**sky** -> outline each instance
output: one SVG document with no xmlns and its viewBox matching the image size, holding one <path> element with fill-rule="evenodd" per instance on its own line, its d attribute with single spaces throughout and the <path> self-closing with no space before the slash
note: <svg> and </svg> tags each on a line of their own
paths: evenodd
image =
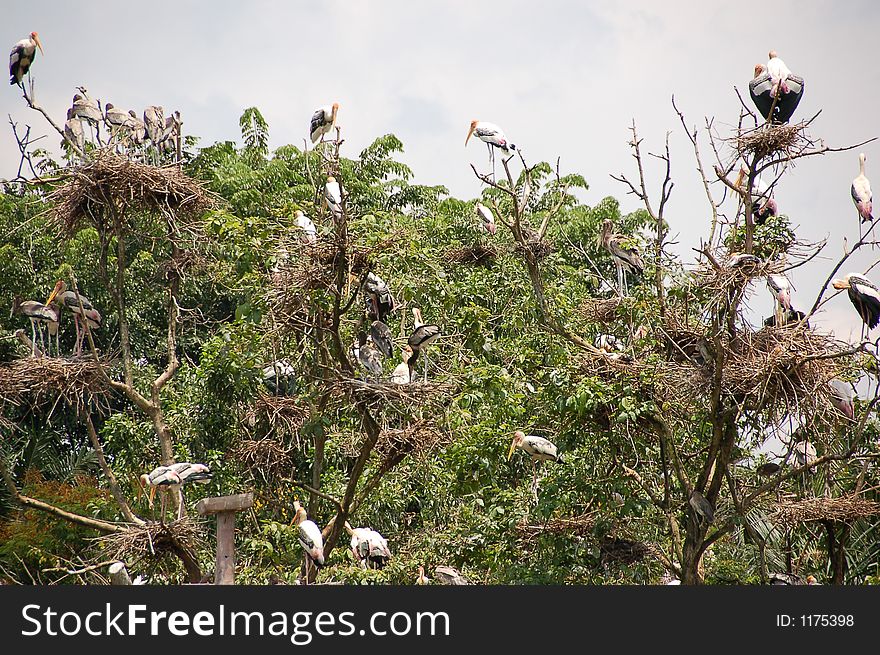
<svg viewBox="0 0 880 655">
<path fill-rule="evenodd" d="M 692 264 L 699 237 L 708 235 L 710 215 L 689 142 L 669 101 L 673 94 L 689 125 L 702 125 L 708 116 L 721 137 L 730 136 L 741 110 L 734 86 L 748 102 L 748 85 L 755 63 L 765 63 L 769 49 L 776 49 L 792 71 L 805 79 L 804 94 L 794 120 L 820 113 L 810 132 L 831 147 L 848 146 L 879 135 L 880 60 L 876 54 L 880 4 L 800 1 L 704 3 L 689 1 L 520 1 L 326 0 L 322 2 L 163 1 L 126 5 L 100 0 L 74 3 L 45 0 L 6 6 L 0 36 L 10 46 L 36 29 L 46 51 L 32 66 L 37 101 L 61 123 L 78 84 L 87 87 L 91 96 L 140 113 L 150 103 L 181 111 L 185 133 L 200 136 L 202 145 L 240 138 L 238 119 L 245 108 L 257 105 L 270 125 L 270 148 L 289 143 L 302 146 L 313 110 L 337 100 L 346 156 L 354 157 L 377 136 L 393 132 L 404 142 L 403 160 L 414 170 L 416 183 L 446 185 L 454 196 L 473 199 L 481 189 L 468 164 L 486 165 L 486 149 L 478 142 L 463 146 L 470 120 L 499 123 L 529 162 L 561 160 L 561 171 L 581 173 L 591 186 L 580 198 L 590 206 L 613 194 L 627 213 L 641 206 L 611 174 L 637 175 L 628 145 L 630 124 L 635 119 L 645 151 L 660 152 L 669 132 L 674 188 L 666 214 L 679 253 Z M 858 171 L 858 151 L 867 153 L 869 179 L 875 164 L 880 190 L 880 141 L 859 149 L 804 159 L 782 179 L 775 193 L 781 212 L 790 216 L 801 240 L 830 240 L 827 249 L 811 263 L 791 272 L 795 308 L 808 309 L 842 250 L 845 235 L 851 244 L 858 239 L 858 219 L 848 191 Z M 843 339 L 859 338 L 860 320 L 843 293 L 827 304 L 812 324 Z M 28 109 L 13 86 L 0 91 L 1 114 L 48 137 L 39 143 L 57 148 L 60 140 L 38 114 Z M 15 176 L 19 159 L 10 127 L 0 128 L 0 178 Z M 750 300 L 756 319 L 773 313 L 770 293 L 759 287 Z M 879 255 L 867 248 L 840 272 L 864 271 Z M 662 176 L 654 161 L 646 171 L 655 202 Z M 711 167 L 710 145 L 704 137 L 699 146 Z"/>
</svg>

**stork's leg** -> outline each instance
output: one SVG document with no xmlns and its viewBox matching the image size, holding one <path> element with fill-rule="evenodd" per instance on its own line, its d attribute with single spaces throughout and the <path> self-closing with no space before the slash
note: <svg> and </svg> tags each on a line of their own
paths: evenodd
<svg viewBox="0 0 880 655">
<path fill-rule="evenodd" d="M 424 383 L 427 384 L 428 380 L 428 358 L 427 351 L 424 352 L 425 356 L 424 375 Z"/>
<path fill-rule="evenodd" d="M 31 357 L 36 357 L 36 336 L 35 332 L 36 328 L 36 323 L 34 319 L 30 319 L 32 328 L 32 340 L 31 338 L 32 346 L 32 352 Z"/>
<path fill-rule="evenodd" d="M 178 500 L 179 506 L 178 511 L 178 515 L 177 519 L 180 520 L 183 518 L 184 512 L 184 498 L 182 488 L 182 484 L 178 488 Z"/>
<path fill-rule="evenodd" d="M 532 458 L 533 474 L 533 479 L 531 488 L 532 494 L 536 504 L 537 504 L 538 500 L 538 496 L 537 492 L 538 488 L 537 467 L 536 460 Z"/>
<path fill-rule="evenodd" d="M 77 357 L 81 355 L 82 337 L 82 331 L 80 327 L 78 316 L 75 312 L 74 315 L 74 320 L 76 332 L 76 342 L 74 350 L 74 356 Z"/>
</svg>

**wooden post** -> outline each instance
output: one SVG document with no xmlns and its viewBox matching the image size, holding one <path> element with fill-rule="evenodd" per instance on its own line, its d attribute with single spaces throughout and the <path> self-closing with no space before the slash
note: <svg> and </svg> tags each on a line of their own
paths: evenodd
<svg viewBox="0 0 880 655">
<path fill-rule="evenodd" d="M 202 499 L 197 503 L 196 508 L 200 515 L 217 514 L 217 542 L 215 572 L 215 585 L 234 585 L 235 562 L 234 547 L 235 513 L 253 507 L 253 493 L 249 493 Z"/>
</svg>

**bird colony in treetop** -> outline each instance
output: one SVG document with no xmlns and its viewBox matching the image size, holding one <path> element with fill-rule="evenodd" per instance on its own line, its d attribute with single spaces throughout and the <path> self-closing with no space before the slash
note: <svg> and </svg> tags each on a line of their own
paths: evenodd
<svg viewBox="0 0 880 655">
<path fill-rule="evenodd" d="M 470 122 L 464 145 L 474 137 L 487 145 L 488 172 L 472 171 L 486 188 L 481 200 L 468 206 L 471 226 L 492 249 L 508 231 L 528 273 L 540 323 L 553 338 L 578 348 L 600 375 L 625 375 L 645 365 L 645 342 L 660 338 L 671 375 L 686 365 L 703 388 L 729 389 L 730 407 L 721 392 L 714 400 L 717 422 L 708 464 L 694 479 L 685 476 L 677 450 L 664 441 L 666 495 L 673 470 L 682 486 L 681 503 L 674 511 L 635 467 L 619 464 L 633 494 L 643 492 L 670 515 L 685 516 L 687 548 L 673 545 L 670 557 L 661 557 L 672 583 L 696 581 L 704 557 L 724 520 L 719 500 L 723 487 L 718 470 L 749 459 L 724 430 L 737 424 L 737 412 L 762 411 L 745 365 L 734 375 L 713 375 L 727 361 L 745 361 L 769 339 L 768 358 L 780 357 L 785 343 L 808 346 L 816 341 L 815 325 L 825 288 L 811 307 L 795 302 L 786 250 L 761 239 L 785 218 L 774 195 L 793 144 L 803 143 L 806 124 L 791 125 L 806 84 L 771 50 L 767 64 L 756 64 L 748 92 L 761 117 L 753 131 L 740 127 L 735 160 L 727 167 L 717 166 L 718 181 L 739 201 L 735 220 L 727 222 L 726 242 L 712 242 L 720 216 L 714 215 L 711 240 L 701 252 L 700 287 L 691 296 L 705 307 L 688 318 L 716 330 L 710 337 L 672 319 L 670 281 L 661 264 L 668 227 L 662 215 L 671 190 L 668 169 L 659 205 L 652 205 L 645 184 L 618 177 L 646 206 L 645 230 L 626 229 L 610 218 L 601 219 L 594 237 L 572 245 L 572 252 L 595 253 L 584 275 L 600 277 L 595 305 L 606 303 L 612 313 L 644 300 L 654 285 L 660 313 L 617 333 L 603 331 L 586 340 L 561 322 L 545 287 L 548 227 L 570 199 L 557 165 L 555 189 L 538 213 L 539 227 L 530 222 L 538 172 L 526 164 L 523 148 L 512 143 L 499 125 L 477 119 Z M 405 433 L 409 426 L 381 425 L 371 416 L 379 399 L 401 399 L 420 391 L 440 393 L 434 384 L 450 366 L 446 349 L 455 336 L 423 317 L 434 304 L 400 300 L 404 281 L 369 266 L 353 264 L 315 287 L 335 289 L 335 321 L 353 307 L 354 337 L 336 353 L 363 422 L 371 426 L 374 444 L 384 429 Z M 291 209 L 293 241 L 280 244 L 268 276 L 275 287 L 287 287 L 288 273 L 306 259 L 333 268 L 341 255 L 356 261 L 357 247 L 346 242 L 353 196 L 347 186 L 351 172 L 340 165 L 340 105 L 336 102 L 316 108 L 308 124 L 306 150 L 319 158 L 314 202 Z M 85 167 L 96 153 L 107 152 L 147 166 L 182 165 L 182 122 L 178 111 L 166 115 L 162 106 L 152 105 L 140 113 L 100 102 L 79 86 L 60 131 L 71 162 Z M 16 296 L 11 311 L 30 320 L 30 338 L 20 332 L 33 360 L 99 361 L 94 332 L 105 329 L 107 310 L 95 307 L 70 280 L 58 280 L 43 301 Z M 299 488 L 313 495 L 308 511 L 297 498 L 291 523 L 303 555 L 301 581 L 316 582 L 343 530 L 350 538 L 350 558 L 363 571 L 386 569 L 394 559 L 388 540 L 371 527 L 351 527 L 352 497 L 337 501 L 338 512 L 323 529 L 310 517 L 326 494 L 301 481 Z M 200 463 L 175 463 L 169 450 L 160 465 L 138 476 L 139 490 L 149 493 L 150 520 L 165 523 L 169 495 L 178 521 L 186 520 L 184 490 L 190 482 L 215 484 L 219 470 Z M 543 478 L 577 465 L 580 454 L 565 455 L 576 444 L 567 436 L 560 448 L 552 439 L 517 428 L 498 430 L 509 441 L 508 460 L 519 450 L 531 460 L 530 504 L 539 507 Z M 792 472 L 811 474 L 823 461 L 804 429 L 783 432 L 789 451 L 754 468 L 757 475 L 780 482 Z M 880 323 L 880 290 L 865 274 L 852 272 L 828 279 L 833 289 L 845 290 L 863 325 L 863 337 Z M 294 398 L 304 382 L 297 352 L 288 352 L 257 368 L 270 398 Z M 10 53 L 10 84 L 19 86 L 29 107 L 42 111 L 35 101 L 32 68 L 42 45 L 35 31 Z M 738 324 L 736 309 L 750 280 L 764 277 L 775 311 L 756 331 Z M 850 195 L 857 211 L 860 239 L 834 270 L 835 276 L 852 251 L 866 244 L 874 224 L 871 187 L 866 174 L 866 155 L 862 152 Z M 853 385 L 833 375 L 813 395 L 827 398 L 847 426 L 859 422 Z M 436 579 L 452 584 L 467 583 L 457 569 L 444 565 L 436 568 Z M 59 336 L 72 322 L 76 337 L 72 353 L 62 353 Z M 814 371 L 833 371 L 818 365 L 842 354 L 824 351 L 814 357 Z M 655 414 L 652 425 L 668 441 L 670 432 L 663 414 Z M 522 414 L 533 430 L 550 436 L 554 428 Z M 639 141 L 633 124 L 633 148 L 644 181 Z M 143 401 L 159 433 L 163 429 L 154 407 Z M 802 391 L 779 391 L 779 398 L 804 398 Z M 614 505 L 623 508 L 630 500 L 615 490 Z M 430 584 L 421 565 L 415 583 Z M 522 170 L 515 180 L 511 163 L 518 158 Z M 153 502 L 157 490 L 162 500 L 157 518 Z M 777 383 L 777 378 L 765 377 L 765 388 Z M 617 279 L 604 277 L 611 264 Z M 131 399 L 138 395 L 119 381 Z M 870 340 L 854 349 L 867 352 Z M 303 344 L 315 335 L 305 330 Z M 410 314 L 413 327 L 403 329 Z M 290 292 L 278 296 L 290 303 Z M 743 116 L 755 115 L 744 105 Z M 540 529 L 524 523 L 524 531 Z"/>
</svg>

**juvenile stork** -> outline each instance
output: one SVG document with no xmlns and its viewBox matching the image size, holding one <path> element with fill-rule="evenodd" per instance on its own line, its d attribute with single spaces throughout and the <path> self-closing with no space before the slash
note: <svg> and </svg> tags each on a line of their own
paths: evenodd
<svg viewBox="0 0 880 655">
<path fill-rule="evenodd" d="M 129 118 L 128 125 L 132 141 L 136 145 L 141 145 L 145 142 L 147 135 L 145 123 L 139 118 L 134 110 L 128 110 Z"/>
<path fill-rule="evenodd" d="M 67 113 L 67 119 L 64 125 L 63 132 L 66 141 L 81 153 L 84 153 L 85 143 L 85 136 L 81 120 L 76 117 L 73 107 L 70 107 Z"/>
<path fill-rule="evenodd" d="M 509 141 L 501 128 L 497 125 L 484 121 L 472 120 L 466 139 L 465 144 L 466 147 L 472 135 L 475 136 L 486 144 L 489 151 L 489 157 L 492 168 L 493 180 L 495 173 L 495 148 L 501 149 L 505 157 L 505 161 L 509 160 L 513 152 L 517 150 L 517 146 Z"/>
<path fill-rule="evenodd" d="M 339 106 L 339 102 L 335 102 L 331 105 L 326 105 L 319 108 L 315 111 L 311 118 L 310 125 L 310 139 L 314 145 L 319 139 L 323 142 L 325 136 L 336 126 L 336 122 Z"/>
<path fill-rule="evenodd" d="M 412 311 L 414 319 L 414 331 L 408 339 L 408 346 L 413 350 L 413 355 L 409 363 L 413 366 L 420 353 L 424 352 L 426 347 L 438 339 L 441 335 L 441 331 L 438 325 L 432 324 L 425 324 L 422 319 L 421 310 L 413 307 Z M 427 383 L 428 364 L 427 357 L 425 353 L 424 376 L 424 383 Z"/>
<path fill-rule="evenodd" d="M 869 330 L 875 328 L 880 322 L 880 291 L 877 286 L 865 277 L 857 273 L 849 273 L 842 279 L 836 279 L 832 281 L 832 286 L 836 289 L 841 290 L 846 289 L 851 302 L 862 319 L 864 325 L 862 329 L 862 339 L 865 335 L 865 327 Z"/>
<path fill-rule="evenodd" d="M 310 569 L 314 568 L 317 576 L 317 568 L 324 566 L 324 547 L 322 534 L 320 528 L 312 521 L 308 519 L 306 511 L 297 500 L 293 502 L 296 512 L 293 522 L 298 528 L 298 540 L 305 554 L 304 580 L 307 585 L 310 577 Z"/>
<path fill-rule="evenodd" d="M 359 363 L 372 378 L 375 382 L 382 376 L 382 362 L 380 353 L 373 343 L 371 338 L 365 332 L 360 332 L 358 335 L 357 347 L 353 349 L 356 354 Z"/>
<path fill-rule="evenodd" d="M 392 356 L 393 350 L 393 336 L 388 326 L 382 321 L 376 320 L 371 323 L 370 328 L 369 335 L 372 342 L 383 356 L 387 358 Z"/>
<path fill-rule="evenodd" d="M 617 269 L 618 285 L 619 293 L 624 296 L 628 295 L 627 273 L 641 275 L 644 270 L 644 265 L 637 247 L 631 243 L 631 239 L 625 235 L 613 232 L 613 222 L 607 218 L 603 223 L 597 242 L 610 253 Z"/>
<path fill-rule="evenodd" d="M 81 120 L 85 120 L 89 124 L 91 138 L 97 140 L 100 145 L 100 126 L 104 119 L 104 117 L 99 107 L 97 102 L 89 97 L 84 87 L 78 87 L 79 93 L 74 94 L 71 108 L 72 108 L 74 116 Z"/>
<path fill-rule="evenodd" d="M 162 138 L 165 128 L 165 123 L 164 108 L 161 106 L 148 106 L 143 113 L 143 120 L 148 138 L 154 146 L 158 146 Z"/>
<path fill-rule="evenodd" d="M 532 461 L 533 471 L 532 493 L 537 496 L 537 461 L 550 461 L 563 463 L 562 457 L 558 455 L 557 446 L 552 442 L 545 438 L 535 435 L 526 435 L 522 430 L 518 430 L 513 433 L 513 438 L 507 456 L 508 462 L 512 457 L 515 449 L 520 449 L 529 455 Z"/>
<path fill-rule="evenodd" d="M 402 350 L 401 354 L 402 362 L 396 366 L 391 376 L 391 383 L 399 385 L 411 384 L 413 377 L 413 365 L 411 361 L 413 354 L 413 349 L 407 344 Z"/>
<path fill-rule="evenodd" d="M 317 241 L 317 232 L 316 227 L 310 218 L 306 216 L 303 212 L 298 210 L 295 214 L 295 222 L 297 226 L 303 233 L 304 242 L 310 245 L 314 245 Z"/>
<path fill-rule="evenodd" d="M 859 153 L 859 175 L 853 181 L 851 187 L 851 196 L 858 213 L 860 220 L 860 237 L 863 237 L 862 227 L 864 223 L 869 223 L 874 221 L 873 213 L 872 194 L 870 183 L 865 175 L 866 153 Z"/>
<path fill-rule="evenodd" d="M 32 336 L 31 340 L 32 348 L 31 356 L 36 357 L 36 335 L 39 331 L 41 345 L 45 348 L 44 336 L 42 328 L 42 324 L 46 324 L 57 323 L 59 319 L 59 310 L 50 303 L 43 304 L 37 301 L 29 300 L 22 300 L 20 296 L 15 296 L 12 307 L 10 318 L 18 314 L 28 317 L 31 323 L 32 331 Z"/>
<path fill-rule="evenodd" d="M 35 58 L 36 48 L 43 54 L 42 46 L 38 34 L 34 31 L 27 37 L 15 43 L 10 53 L 9 60 L 10 85 L 20 85 L 24 91 L 24 87 L 22 80 L 29 70 L 32 63 Z"/>
</svg>

